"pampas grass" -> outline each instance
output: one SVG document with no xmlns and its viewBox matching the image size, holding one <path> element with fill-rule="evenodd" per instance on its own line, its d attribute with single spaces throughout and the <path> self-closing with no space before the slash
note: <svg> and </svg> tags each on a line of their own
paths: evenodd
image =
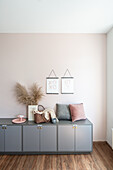
<svg viewBox="0 0 113 170">
<path fill-rule="evenodd" d="M 42 87 L 40 87 L 36 84 L 38 83 L 34 83 L 29 90 L 28 92 L 27 90 L 24 86 L 19 83 L 17 83 L 15 87 L 16 97 L 18 102 L 22 104 L 29 105 L 37 105 L 40 100 L 41 100 L 44 95 L 42 91 Z"/>
</svg>

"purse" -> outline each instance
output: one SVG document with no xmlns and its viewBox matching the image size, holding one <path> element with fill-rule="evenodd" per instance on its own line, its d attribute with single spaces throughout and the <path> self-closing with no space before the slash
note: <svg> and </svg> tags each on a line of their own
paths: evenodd
<svg viewBox="0 0 113 170">
<path fill-rule="evenodd" d="M 34 112 L 34 119 L 35 123 L 45 123 L 43 122 L 47 123 L 50 122 L 50 116 L 49 114 L 49 119 L 48 120 L 45 118 L 45 114 L 43 113 L 37 113 L 35 110 Z M 44 106 L 40 105 L 38 105 L 38 112 L 43 112 L 45 110 Z M 41 109 L 40 110 L 40 108 L 41 108 Z"/>
</svg>

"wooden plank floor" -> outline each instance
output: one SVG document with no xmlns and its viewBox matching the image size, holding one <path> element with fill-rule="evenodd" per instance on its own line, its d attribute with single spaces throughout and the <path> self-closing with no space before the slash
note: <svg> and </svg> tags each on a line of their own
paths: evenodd
<svg viewBox="0 0 113 170">
<path fill-rule="evenodd" d="M 113 170 L 113 152 L 106 142 L 95 142 L 93 145 L 93 151 L 91 154 L 73 155 L 0 155 L 0 170 Z"/>
</svg>

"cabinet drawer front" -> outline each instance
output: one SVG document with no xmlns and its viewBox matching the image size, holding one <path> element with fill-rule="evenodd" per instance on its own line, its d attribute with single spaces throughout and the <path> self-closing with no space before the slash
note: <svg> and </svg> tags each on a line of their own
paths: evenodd
<svg viewBox="0 0 113 170">
<path fill-rule="evenodd" d="M 20 126 L 6 126 L 5 133 L 5 151 L 8 152 L 15 152 L 22 151 L 22 127 Z"/>
<path fill-rule="evenodd" d="M 92 151 L 92 126 L 90 125 L 79 125 L 75 130 L 75 142 L 76 140 L 75 145 L 76 143 L 75 147 L 75 151 L 82 152 L 83 151 L 88 152 Z"/>
<path fill-rule="evenodd" d="M 72 125 L 65 125 L 67 126 L 63 125 L 59 125 L 58 128 L 58 151 L 65 151 L 63 152 L 68 151 L 74 151 L 74 129 Z"/>
<path fill-rule="evenodd" d="M 30 151 L 28 152 L 32 152 L 35 151 L 33 152 L 39 151 L 39 128 L 36 126 L 23 126 L 23 151 L 25 152 Z"/>
<path fill-rule="evenodd" d="M 42 129 L 40 131 L 40 151 L 49 151 L 47 152 L 51 151 L 50 152 L 58 150 L 57 149 L 57 139 L 56 134 L 57 136 L 56 127 L 57 126 L 42 126 Z"/>
</svg>

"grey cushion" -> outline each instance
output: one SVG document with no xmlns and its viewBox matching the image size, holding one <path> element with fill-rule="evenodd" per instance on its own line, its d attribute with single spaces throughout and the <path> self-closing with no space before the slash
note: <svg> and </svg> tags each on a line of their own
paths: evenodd
<svg viewBox="0 0 113 170">
<path fill-rule="evenodd" d="M 71 115 L 70 111 L 69 106 L 68 104 L 56 104 L 56 110 L 57 118 L 60 120 L 71 120 Z"/>
</svg>

